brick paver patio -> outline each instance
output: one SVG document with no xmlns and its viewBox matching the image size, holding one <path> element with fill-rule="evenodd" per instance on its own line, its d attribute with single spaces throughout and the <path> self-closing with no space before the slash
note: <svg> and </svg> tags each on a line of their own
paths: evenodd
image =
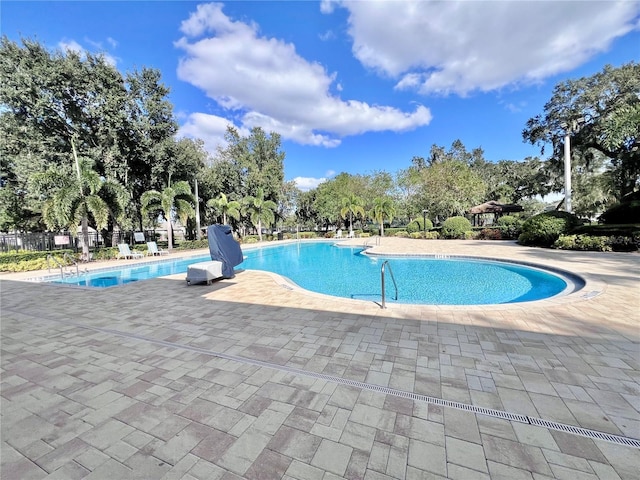
<svg viewBox="0 0 640 480">
<path fill-rule="evenodd" d="M 525 248 L 510 242 L 432 241 L 384 238 L 375 251 L 477 255 L 539 263 L 579 273 L 587 281 L 584 289 L 568 296 L 530 303 L 498 306 L 452 307 L 390 305 L 385 311 L 374 303 L 340 299 L 304 292 L 270 273 L 247 271 L 209 286 L 187 286 L 183 274 L 107 289 L 82 289 L 20 281 L 34 273 L 1 276 L 1 479 L 302 479 L 536 479 L 639 479 L 640 448 L 425 401 L 431 398 L 564 424 L 622 437 L 640 440 L 640 254 L 572 252 Z"/>
</svg>

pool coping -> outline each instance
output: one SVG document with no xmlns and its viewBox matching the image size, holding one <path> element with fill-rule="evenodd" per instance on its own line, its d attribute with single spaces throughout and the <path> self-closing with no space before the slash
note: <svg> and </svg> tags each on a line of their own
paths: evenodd
<svg viewBox="0 0 640 480">
<path fill-rule="evenodd" d="M 577 278 L 583 282 L 583 286 L 570 292 L 566 292 L 569 287 L 560 293 L 548 298 L 523 302 L 515 302 L 496 304 L 474 304 L 462 305 L 440 304 L 419 304 L 386 302 L 385 309 L 422 309 L 426 308 L 464 310 L 483 308 L 500 309 L 519 309 L 525 306 L 554 306 L 589 300 L 603 294 L 606 290 L 606 283 L 593 279 L 587 274 L 577 274 L 556 266 L 510 258 L 509 259 L 474 255 L 456 254 L 380 252 L 375 249 L 381 245 L 370 245 L 369 242 L 373 237 L 367 238 L 343 239 L 293 239 L 274 242 L 242 245 L 243 250 L 271 248 L 294 243 L 331 243 L 338 247 L 362 248 L 364 255 L 401 258 L 406 257 L 446 259 L 472 259 L 516 264 L 551 272 L 560 276 L 566 281 L 572 277 Z M 279 287 L 297 291 L 313 297 L 327 300 L 352 302 L 356 305 L 381 305 L 378 301 L 362 300 L 335 296 L 307 290 L 283 275 L 262 270 L 240 269 L 236 272 L 251 271 L 269 275 Z M 173 252 L 168 256 L 153 259 L 129 260 L 119 261 L 118 265 L 96 265 L 92 268 L 88 268 L 90 264 L 84 264 L 86 272 L 107 272 L 120 269 L 124 266 L 141 265 L 151 265 L 168 261 L 202 257 L 208 253 L 208 249 L 200 249 L 198 253 L 191 252 L 185 256 L 182 251 Z M 95 290 L 95 287 L 61 283 L 54 283 L 47 279 L 58 277 L 58 274 L 41 275 L 18 279 L 18 274 L 6 273 L 1 278 L 45 284 L 57 288 L 65 288 Z M 140 282 L 130 282 L 128 283 L 105 287 L 109 289 L 126 287 Z M 156 278 L 170 278 L 180 275 L 186 275 L 187 272 L 162 276 Z M 19 272 L 24 276 L 27 272 Z"/>
</svg>

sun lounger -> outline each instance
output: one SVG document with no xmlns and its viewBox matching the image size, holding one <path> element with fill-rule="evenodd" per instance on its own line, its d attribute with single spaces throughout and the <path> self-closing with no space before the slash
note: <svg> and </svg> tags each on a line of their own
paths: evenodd
<svg viewBox="0 0 640 480">
<path fill-rule="evenodd" d="M 210 284 L 212 280 L 214 280 L 223 277 L 223 271 L 222 273 L 223 263 L 220 261 L 208 261 L 193 264 L 188 266 L 188 268 L 186 280 L 188 285 L 195 283 L 203 283 Z"/>
<path fill-rule="evenodd" d="M 154 241 L 150 241 L 152 242 L 147 242 L 147 255 L 155 256 L 158 255 L 168 255 L 169 252 L 165 250 L 158 248 L 157 243 Z"/>
<path fill-rule="evenodd" d="M 132 259 L 137 258 L 142 258 L 145 256 L 141 253 L 137 252 L 132 252 L 128 244 L 118 244 L 119 252 L 117 256 L 118 259 L 123 258 L 127 259 L 128 258 Z"/>
</svg>

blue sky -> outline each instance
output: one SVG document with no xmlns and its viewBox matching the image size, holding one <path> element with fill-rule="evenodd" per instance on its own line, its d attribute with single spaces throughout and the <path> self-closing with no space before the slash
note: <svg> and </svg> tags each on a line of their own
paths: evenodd
<svg viewBox="0 0 640 480">
<path fill-rule="evenodd" d="M 186 1 L 39 2 L 3 1 L 0 8 L 2 34 L 17 42 L 22 37 L 37 39 L 51 49 L 79 49 L 103 54 L 122 72 L 144 67 L 159 68 L 174 105 L 182 136 L 201 138 L 212 153 L 221 142 L 227 124 L 232 123 L 245 135 L 253 125 L 281 134 L 285 153 L 285 176 L 305 190 L 341 172 L 366 174 L 381 169 L 392 173 L 409 166 L 412 156 L 427 156 L 432 144 L 448 147 L 459 138 L 469 150 L 481 146 L 488 161 L 519 160 L 539 154 L 539 148 L 523 143 L 521 133 L 528 118 L 541 113 L 556 83 L 597 73 L 607 64 L 617 65 L 640 60 L 640 1 L 405 1 L 275 1 L 207 3 Z"/>
</svg>

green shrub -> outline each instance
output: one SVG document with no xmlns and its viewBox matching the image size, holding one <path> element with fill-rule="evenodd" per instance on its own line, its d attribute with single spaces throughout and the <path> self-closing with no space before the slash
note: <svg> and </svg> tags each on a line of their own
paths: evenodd
<svg viewBox="0 0 640 480">
<path fill-rule="evenodd" d="M 484 228 L 477 234 L 476 238 L 483 240 L 503 240 L 501 228 Z"/>
<path fill-rule="evenodd" d="M 471 223 L 467 218 L 460 216 L 455 216 L 447 219 L 442 225 L 441 234 L 443 238 L 453 239 L 468 238 L 472 238 L 473 236 Z"/>
<path fill-rule="evenodd" d="M 602 223 L 609 224 L 631 224 L 640 223 L 640 190 L 629 194 L 622 198 L 620 202 L 614 205 L 603 213 L 599 218 Z"/>
<path fill-rule="evenodd" d="M 26 250 L 12 251 L 5 253 L 0 253 L 0 266 L 6 264 L 39 259 L 46 259 L 48 255 L 53 254 L 53 255 L 62 259 L 65 254 L 72 255 L 75 259 L 76 253 L 72 250 L 64 249 L 66 250 L 44 251 L 32 251 Z"/>
<path fill-rule="evenodd" d="M 418 232 L 414 232 L 409 234 L 410 238 L 419 239 L 432 239 L 430 240 L 438 239 L 440 236 L 438 232 L 436 231 L 430 231 L 424 232 L 420 231 Z"/>
<path fill-rule="evenodd" d="M 48 269 L 47 257 L 52 254 L 56 261 L 65 265 L 70 262 L 64 259 L 65 254 L 70 255 L 73 259 L 78 260 L 78 255 L 71 250 L 41 251 L 35 251 L 19 250 L 0 254 L 0 271 L 7 272 L 20 272 L 44 269 Z M 56 264 L 52 262 L 51 265 L 52 268 L 58 268 Z"/>
<path fill-rule="evenodd" d="M 317 236 L 316 232 L 299 232 L 299 234 L 298 234 L 300 239 L 308 239 L 317 238 Z"/>
<path fill-rule="evenodd" d="M 404 238 L 409 238 L 410 234 L 405 230 L 397 230 L 392 236 Z"/>
<path fill-rule="evenodd" d="M 613 251 L 621 252 L 625 252 L 638 251 L 640 248 L 640 233 L 636 233 L 635 235 L 631 236 L 613 236 L 609 237 L 609 244 Z"/>
<path fill-rule="evenodd" d="M 46 259 L 40 258 L 29 260 L 14 263 L 6 264 L 2 265 L 2 271 L 9 272 L 21 272 L 39 270 L 44 270 L 49 268 L 49 265 Z M 50 267 L 55 271 L 58 267 L 52 263 Z"/>
<path fill-rule="evenodd" d="M 242 236 L 241 243 L 248 244 L 258 243 L 259 242 L 259 238 L 256 236 L 252 235 L 248 235 L 243 237 Z"/>
<path fill-rule="evenodd" d="M 603 237 L 583 235 L 562 235 L 554 242 L 553 247 L 558 249 L 571 250 L 594 251 L 611 251 L 610 239 L 607 237 Z"/>
<path fill-rule="evenodd" d="M 175 248 L 177 250 L 190 250 L 197 249 L 208 248 L 208 239 L 204 238 L 199 240 L 185 240 L 180 242 Z M 142 251 L 146 252 L 146 248 Z"/>
<path fill-rule="evenodd" d="M 423 226 L 423 218 L 419 218 L 407 224 L 406 230 L 408 233 L 423 232 L 425 229 Z M 431 230 L 433 227 L 431 220 L 427 219 L 424 225 L 426 225 L 426 232 L 427 231 Z"/>
<path fill-rule="evenodd" d="M 595 236 L 611 236 L 636 237 L 640 236 L 640 224 L 587 224 L 576 227 L 571 233 L 579 234 L 583 234 Z"/>
<path fill-rule="evenodd" d="M 513 240 L 517 239 L 522 231 L 522 226 L 524 222 L 521 218 L 507 215 L 498 218 L 496 222 L 496 226 L 500 229 L 501 233 L 502 239 L 506 239 Z"/>
<path fill-rule="evenodd" d="M 402 227 L 390 227 L 384 229 L 384 235 L 387 236 L 397 236 L 398 231 L 399 232 L 403 232 L 407 233 L 407 232 L 406 228 Z"/>
<path fill-rule="evenodd" d="M 103 260 L 109 260 L 117 258 L 119 252 L 118 248 L 114 247 L 104 247 L 91 252 L 92 258 L 94 261 Z"/>
<path fill-rule="evenodd" d="M 539 214 L 532 217 L 525 221 L 522 227 L 522 232 L 518 238 L 519 243 L 525 245 L 549 247 L 562 235 L 568 234 L 581 223 L 575 215 L 561 211 L 551 211 Z"/>
</svg>

